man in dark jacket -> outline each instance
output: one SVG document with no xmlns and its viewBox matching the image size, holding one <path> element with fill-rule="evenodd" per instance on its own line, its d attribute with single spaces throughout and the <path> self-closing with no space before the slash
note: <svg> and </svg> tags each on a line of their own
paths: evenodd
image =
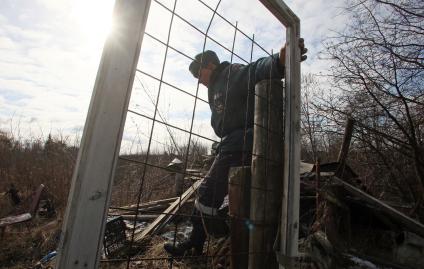
<svg viewBox="0 0 424 269">
<path fill-rule="evenodd" d="M 214 226 L 218 210 L 228 192 L 228 174 L 231 167 L 250 165 L 253 142 L 254 90 L 257 82 L 268 79 L 282 79 L 284 74 L 285 48 L 284 46 L 279 53 L 258 60 L 248 65 L 234 64 L 227 62 L 221 63 L 215 52 L 209 50 L 195 56 L 194 60 L 188 68 L 195 78 L 198 78 L 199 82 L 208 88 L 208 99 L 211 112 L 211 125 L 216 135 L 221 138 L 215 159 L 208 173 L 205 177 L 198 190 L 198 195 L 195 201 L 195 209 L 191 221 L 193 225 L 192 233 L 189 239 L 177 244 L 167 243 L 164 247 L 166 251 L 174 256 L 182 256 L 189 250 L 194 249 L 194 255 L 201 255 L 206 237 L 204 226 L 209 230 L 209 226 Z M 303 38 L 299 43 L 302 55 L 300 59 L 305 60 L 307 50 L 304 46 Z"/>
</svg>

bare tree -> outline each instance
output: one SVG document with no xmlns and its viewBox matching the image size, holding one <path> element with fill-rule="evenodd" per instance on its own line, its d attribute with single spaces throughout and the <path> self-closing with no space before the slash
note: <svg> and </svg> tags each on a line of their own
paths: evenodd
<svg viewBox="0 0 424 269">
<path fill-rule="evenodd" d="M 418 208 L 423 203 L 424 193 L 424 148 L 423 144 L 424 102 L 424 5 L 421 0 L 355 0 L 345 9 L 351 18 L 345 30 L 336 34 L 326 42 L 326 53 L 334 63 L 331 70 L 332 87 L 342 92 L 337 98 L 321 100 L 320 107 L 328 117 L 335 120 L 349 116 L 357 120 L 356 137 L 364 151 L 373 152 L 378 158 L 378 164 L 387 168 L 393 182 L 388 182 L 388 185 L 395 183 L 401 192 L 408 192 L 399 176 L 411 174 L 407 181 L 411 198 Z"/>
<path fill-rule="evenodd" d="M 340 131 L 337 125 L 334 125 L 332 121 L 318 110 L 319 96 L 326 92 L 320 85 L 320 80 L 312 74 L 307 74 L 302 76 L 301 107 L 301 120 L 300 124 L 301 130 L 302 159 L 309 162 L 314 162 L 319 158 L 324 161 L 334 161 L 336 157 L 336 152 L 332 149 L 339 141 L 334 138 L 340 136 Z"/>
</svg>

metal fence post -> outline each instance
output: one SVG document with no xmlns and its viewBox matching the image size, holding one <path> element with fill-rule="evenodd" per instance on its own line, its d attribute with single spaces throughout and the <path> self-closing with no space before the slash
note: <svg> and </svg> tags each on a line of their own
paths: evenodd
<svg viewBox="0 0 424 269">
<path fill-rule="evenodd" d="M 107 39 L 103 52 L 84 129 L 81 144 L 73 177 L 67 206 L 56 268 L 98 268 L 102 247 L 102 243 L 115 168 L 119 152 L 122 135 L 142 40 L 150 6 L 150 0 L 117 0 L 114 9 L 115 27 L 114 31 Z"/>
<path fill-rule="evenodd" d="M 286 51 L 285 76 L 285 91 L 286 95 L 285 102 L 285 120 L 284 175 L 284 189 L 281 222 L 282 220 L 281 232 L 280 249 L 279 256 L 284 258 L 285 262 L 280 263 L 280 268 L 293 268 L 294 264 L 292 259 L 298 255 L 299 212 L 299 207 L 300 187 L 299 183 L 300 153 L 300 50 L 298 43 L 300 36 L 300 20 L 282 0 L 260 0 L 271 12 L 286 28 L 286 39 L 287 47 Z"/>
</svg>

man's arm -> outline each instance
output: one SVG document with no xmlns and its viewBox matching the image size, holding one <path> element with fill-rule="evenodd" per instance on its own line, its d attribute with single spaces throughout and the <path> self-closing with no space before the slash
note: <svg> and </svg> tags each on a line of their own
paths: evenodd
<svg viewBox="0 0 424 269">
<path fill-rule="evenodd" d="M 262 80 L 269 79 L 280 79 L 284 77 L 285 56 L 286 52 L 286 44 L 281 49 L 279 54 L 275 54 L 264 58 L 258 59 L 255 63 L 251 64 L 255 71 L 254 72 L 255 75 L 254 80 L 254 84 Z M 305 48 L 304 39 L 300 37 L 299 41 L 299 45 L 301 56 L 301 61 L 306 60 L 307 56 L 306 54 L 308 50 Z"/>
<path fill-rule="evenodd" d="M 270 56 L 258 59 L 257 61 L 251 64 L 251 68 L 253 69 L 254 78 L 254 84 L 255 84 L 260 81 L 268 79 L 279 79 L 283 78 L 284 74 L 284 65 L 281 65 L 279 55 L 278 53 Z"/>
</svg>

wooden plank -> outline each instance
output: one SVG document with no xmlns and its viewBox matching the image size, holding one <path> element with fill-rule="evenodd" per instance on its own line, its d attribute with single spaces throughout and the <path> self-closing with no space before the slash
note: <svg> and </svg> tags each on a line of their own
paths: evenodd
<svg viewBox="0 0 424 269">
<path fill-rule="evenodd" d="M 146 221 L 148 222 L 153 220 L 157 218 L 159 214 L 150 214 L 148 215 L 138 215 L 137 217 L 134 215 L 120 215 L 124 220 L 131 221 L 133 222 L 135 219 L 140 222 Z"/>
<path fill-rule="evenodd" d="M 0 219 L 0 228 L 13 224 L 15 224 L 31 220 L 32 219 L 32 215 L 29 213 L 25 213 L 18 215 L 10 216 Z"/>
<path fill-rule="evenodd" d="M 346 161 L 348 154 L 350 146 L 351 140 L 353 134 L 354 120 L 350 118 L 349 117 L 346 123 L 344 135 L 342 144 L 339 153 L 338 158 L 338 162 L 339 164 L 335 173 L 336 175 L 341 177 L 342 174 L 343 176 L 343 170 L 345 167 Z"/>
<path fill-rule="evenodd" d="M 145 213 L 160 212 L 168 207 L 172 203 L 168 203 L 166 204 L 162 204 L 145 207 L 139 208 L 138 213 L 139 214 Z M 113 214 L 118 215 L 133 215 L 137 214 L 137 210 L 135 209 L 117 209 L 117 210 L 111 207 L 109 210 L 109 215 Z"/>
<path fill-rule="evenodd" d="M 299 173 L 301 174 L 309 172 L 312 172 L 312 170 L 314 166 L 314 164 L 306 163 L 304 162 L 300 162 L 300 169 Z"/>
<path fill-rule="evenodd" d="M 316 215 L 319 216 L 318 212 L 320 211 L 319 209 L 321 202 L 320 192 L 321 188 L 320 184 L 321 180 L 320 164 L 320 160 L 318 159 L 316 160 L 315 169 L 315 177 L 316 195 Z"/>
<path fill-rule="evenodd" d="M 171 198 L 170 198 L 159 200 L 152 201 L 144 203 L 142 203 L 139 205 L 139 209 L 156 205 L 169 204 L 173 202 L 180 197 L 173 197 Z M 132 205 L 117 207 L 110 207 L 110 209 L 116 209 L 129 210 L 134 209 L 134 211 L 137 207 L 137 204 L 132 204 Z"/>
<path fill-rule="evenodd" d="M 198 180 L 188 189 L 184 192 L 182 196 L 173 203 L 153 222 L 144 230 L 141 233 L 134 236 L 134 242 L 138 242 L 142 241 L 145 237 L 154 233 L 160 225 L 162 225 L 168 221 L 170 216 L 168 215 L 171 214 L 175 214 L 184 203 L 193 195 L 200 185 L 201 181 L 203 180 Z"/>
<path fill-rule="evenodd" d="M 58 260 L 55 268 L 98 268 L 102 247 L 103 237 L 115 170 L 130 97 L 145 27 L 150 6 L 150 0 L 117 0 L 113 10 L 115 30 L 106 41 L 101 59 L 86 121 L 74 172 L 64 222 L 62 238 L 58 250 Z"/>
<path fill-rule="evenodd" d="M 342 185 L 347 191 L 356 196 L 360 198 L 373 206 L 381 210 L 387 214 L 391 217 L 399 222 L 411 231 L 423 237 L 424 237 L 424 225 L 421 223 L 407 216 L 399 211 L 379 200 L 346 182 L 339 178 L 334 175 L 333 180 Z"/>
<path fill-rule="evenodd" d="M 354 120 L 350 118 L 348 118 L 347 122 L 346 122 L 344 135 L 342 145 L 340 149 L 338 157 L 338 161 L 340 164 L 345 163 L 348 153 L 352 136 L 353 132 Z"/>
</svg>

